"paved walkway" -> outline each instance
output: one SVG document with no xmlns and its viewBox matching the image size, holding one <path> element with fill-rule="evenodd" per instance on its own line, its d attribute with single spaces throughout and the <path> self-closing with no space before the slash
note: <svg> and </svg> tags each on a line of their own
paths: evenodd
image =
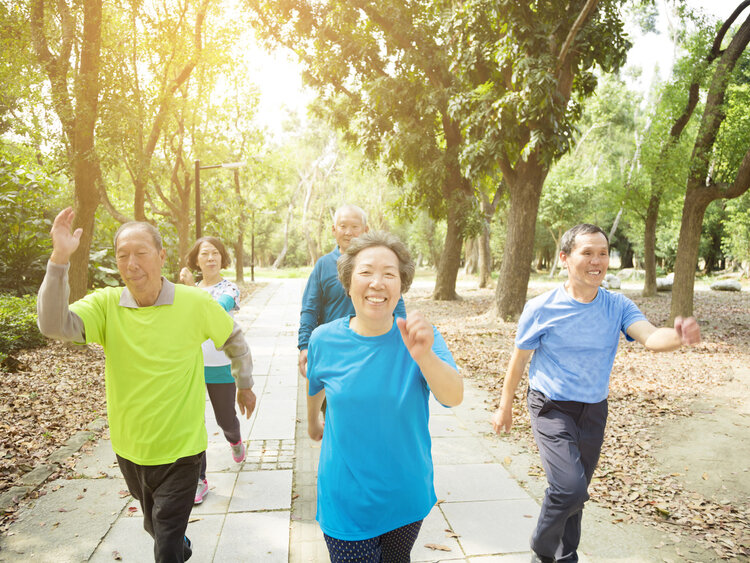
<svg viewBox="0 0 750 563">
<path fill-rule="evenodd" d="M 242 420 L 242 433 L 248 444 L 248 458 L 243 464 L 232 463 L 230 450 L 214 420 L 210 405 L 206 412 L 209 437 L 207 478 L 211 489 L 202 505 L 195 507 L 187 533 L 194 543 L 193 562 L 327 562 L 329 557 L 315 518 L 315 484 L 319 446 L 306 436 L 304 380 L 296 375 L 296 333 L 303 280 L 272 280 L 244 303 L 238 319 L 243 325 L 254 356 L 257 408 L 250 421 Z M 413 552 L 413 561 L 480 561 L 484 563 L 517 563 L 529 561 L 528 541 L 540 506 L 511 476 L 503 465 L 522 463 L 510 444 L 490 435 L 484 393 L 467 384 L 464 403 L 453 410 L 431 403 L 431 423 L 436 490 L 439 501 L 425 521 Z M 152 541 L 143 530 L 140 508 L 128 495 L 107 440 L 102 440 L 91 453 L 83 456 L 76 467 L 83 478 L 46 484 L 46 494 L 24 511 L 0 544 L 0 561 L 152 561 Z M 536 497 L 541 491 L 541 484 L 528 476 L 520 469 Z"/>
</svg>

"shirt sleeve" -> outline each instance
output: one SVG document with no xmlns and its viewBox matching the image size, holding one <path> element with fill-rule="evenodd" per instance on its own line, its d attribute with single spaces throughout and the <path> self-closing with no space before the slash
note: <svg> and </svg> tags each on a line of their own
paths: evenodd
<svg viewBox="0 0 750 563">
<path fill-rule="evenodd" d="M 627 329 L 637 321 L 648 320 L 635 303 L 624 295 L 619 294 L 622 301 L 622 321 L 620 329 L 626 338 L 627 341 L 634 341 L 634 339 L 627 334 Z"/>
<path fill-rule="evenodd" d="M 517 330 L 515 342 L 515 346 L 522 350 L 536 350 L 539 346 L 542 334 L 538 321 L 538 312 L 535 307 L 529 305 L 533 302 L 527 302 L 519 320 Z"/>
<path fill-rule="evenodd" d="M 397 318 L 406 318 L 407 314 L 403 297 L 400 298 L 394 311 L 394 316 Z"/>
<path fill-rule="evenodd" d="M 447 346 L 447 344 L 439 331 L 433 326 L 434 340 L 432 348 L 433 352 L 442 360 L 458 371 L 458 368 L 452 355 Z"/>
<path fill-rule="evenodd" d="M 320 266 L 321 260 L 318 260 L 307 282 L 303 295 L 300 316 L 300 324 L 298 332 L 298 349 L 302 350 L 308 348 L 308 344 L 312 331 L 318 326 L 319 322 L 322 305 L 322 286 L 320 280 Z"/>
<path fill-rule="evenodd" d="M 69 264 L 61 265 L 48 262 L 44 279 L 40 287 L 37 299 L 37 323 L 41 333 L 50 338 L 79 343 L 85 343 L 85 325 L 79 315 L 69 309 L 68 305 L 69 293 L 68 274 Z"/>
<path fill-rule="evenodd" d="M 308 394 L 311 396 L 315 395 L 325 388 L 319 379 L 317 370 L 318 350 L 316 339 L 314 336 L 310 340 L 308 350 L 307 376 L 308 384 Z"/>
</svg>

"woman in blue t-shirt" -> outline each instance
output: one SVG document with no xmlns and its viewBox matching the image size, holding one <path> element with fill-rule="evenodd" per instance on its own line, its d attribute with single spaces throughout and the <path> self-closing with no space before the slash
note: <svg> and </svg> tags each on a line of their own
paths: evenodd
<svg viewBox="0 0 750 563">
<path fill-rule="evenodd" d="M 245 459 L 245 447 L 241 437 L 239 420 L 236 414 L 234 403 L 236 394 L 235 382 L 231 372 L 231 362 L 224 352 L 217 350 L 211 340 L 203 342 L 204 372 L 207 390 L 217 421 L 230 445 L 233 460 L 238 464 Z M 187 255 L 188 267 L 181 270 L 180 281 L 187 285 L 194 285 L 194 280 L 191 270 L 200 270 L 202 277 L 196 285 L 209 293 L 231 316 L 239 309 L 240 293 L 237 285 L 221 277 L 221 270 L 231 265 L 231 260 L 222 242 L 216 237 L 207 236 L 198 239 Z M 201 504 L 208 491 L 208 485 L 206 477 L 207 461 L 204 453 L 194 503 Z"/>
<path fill-rule="evenodd" d="M 352 300 L 355 314 L 318 327 L 311 334 L 308 352 L 308 431 L 311 438 L 322 441 L 318 474 L 317 519 L 323 531 L 332 561 L 407 562 L 422 522 L 436 501 L 433 483 L 428 401 L 430 390 L 442 405 L 457 406 L 463 398 L 463 383 L 444 341 L 436 329 L 418 312 L 412 312 L 404 319 L 394 320 L 394 310 L 403 292 L 409 289 L 414 273 L 414 264 L 404 244 L 392 235 L 380 232 L 369 232 L 354 240 L 337 262 L 339 279 Z M 329 403 L 324 424 L 320 417 L 320 405 L 325 397 Z"/>
</svg>

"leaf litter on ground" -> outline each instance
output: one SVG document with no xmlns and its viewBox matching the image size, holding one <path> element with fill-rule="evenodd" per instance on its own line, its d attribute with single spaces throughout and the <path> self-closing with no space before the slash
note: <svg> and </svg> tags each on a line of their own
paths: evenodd
<svg viewBox="0 0 750 563">
<path fill-rule="evenodd" d="M 610 509 L 618 522 L 631 521 L 650 526 L 671 534 L 690 536 L 724 560 L 746 560 L 750 555 L 750 507 L 747 494 L 742 498 L 718 501 L 688 488 L 679 478 L 680 474 L 666 474 L 660 471 L 652 454 L 656 440 L 654 427 L 666 421 L 684 419 L 692 414 L 690 405 L 717 385 L 717 374 L 730 370 L 734 361 L 750 366 L 750 295 L 746 293 L 695 292 L 695 315 L 701 326 L 703 342 L 698 346 L 657 356 L 635 343 L 629 343 L 622 338 L 612 371 L 609 401 L 609 417 L 600 461 L 589 490 L 591 501 Z M 488 289 L 461 289 L 459 301 L 432 301 L 428 291 L 414 288 L 405 297 L 407 311 L 418 310 L 440 330 L 464 376 L 472 379 L 487 392 L 488 424 L 490 415 L 498 406 L 505 372 L 512 348 L 517 324 L 500 321 L 494 313 L 494 294 Z M 524 375 L 514 403 L 514 432 L 510 439 L 521 441 L 527 450 L 536 452 L 524 401 L 529 381 Z M 669 315 L 670 297 L 659 294 L 656 298 L 642 298 L 639 292 L 625 290 L 625 294 L 635 302 L 654 325 L 663 327 Z M 529 473 L 543 478 L 544 472 L 536 456 L 536 464 Z M 545 290 L 531 287 L 528 298 Z M 749 460 L 737 460 L 747 466 Z"/>
</svg>

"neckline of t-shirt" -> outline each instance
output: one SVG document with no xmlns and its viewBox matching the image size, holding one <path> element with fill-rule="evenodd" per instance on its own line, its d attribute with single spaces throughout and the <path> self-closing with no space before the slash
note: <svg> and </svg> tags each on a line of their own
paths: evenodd
<svg viewBox="0 0 750 563">
<path fill-rule="evenodd" d="M 599 287 L 597 293 L 595 297 L 592 301 L 588 302 L 582 302 L 575 299 L 570 295 L 565 287 L 565 283 L 563 283 L 559 286 L 559 290 L 563 292 L 567 299 L 573 304 L 585 307 L 591 306 L 599 302 L 602 291 L 605 288 Z"/>
<path fill-rule="evenodd" d="M 222 283 L 228 281 L 224 278 L 221 278 L 218 282 L 209 286 L 198 286 L 199 288 L 207 290 L 216 287 Z"/>
<path fill-rule="evenodd" d="M 392 325 L 388 332 L 384 333 L 380 335 L 372 336 L 367 336 L 359 334 L 355 330 L 350 327 L 350 320 L 357 315 L 351 315 L 347 317 L 346 316 L 344 324 L 347 331 L 348 331 L 357 338 L 366 341 L 371 342 L 376 339 L 380 339 L 388 337 L 391 333 L 398 329 L 395 316 L 394 316 Z"/>
</svg>

